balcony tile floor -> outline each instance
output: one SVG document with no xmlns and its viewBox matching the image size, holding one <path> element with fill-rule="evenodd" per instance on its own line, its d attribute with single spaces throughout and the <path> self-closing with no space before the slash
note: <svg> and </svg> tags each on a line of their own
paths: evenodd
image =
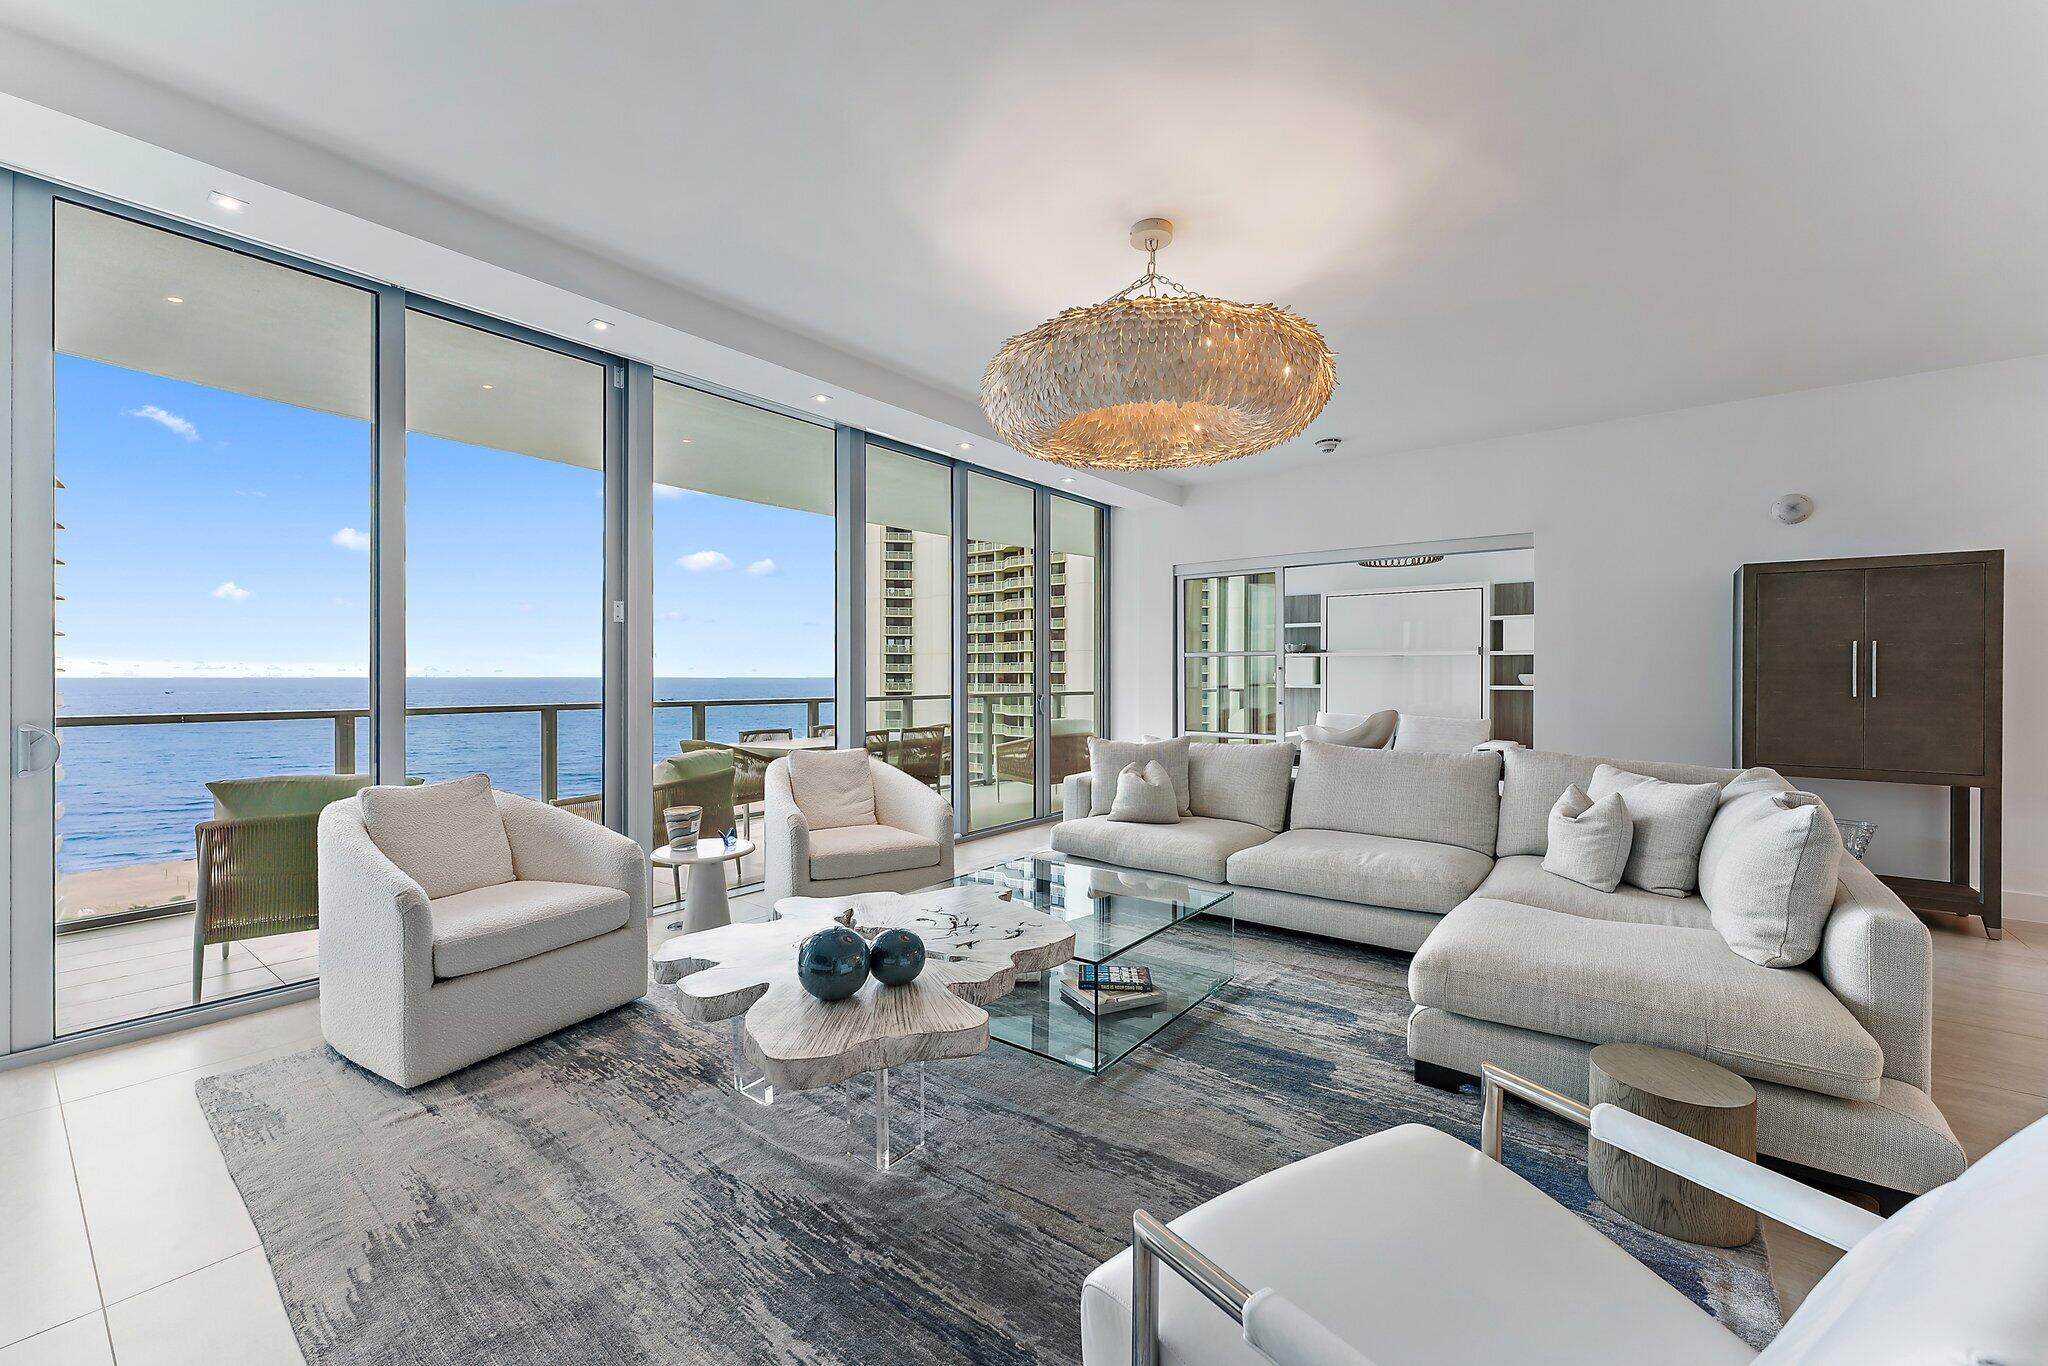
<svg viewBox="0 0 2048 1366">
<path fill-rule="evenodd" d="M 0 1321 L 0 1366 L 153 1366 L 157 1363 L 270 1366 L 300 1360 L 268 1267 L 193 1094 L 196 1079 L 313 1046 L 319 1042 L 318 1003 L 301 1001 L 162 1037 L 0 1073 Z M 2004 941 L 1987 941 L 1974 923 L 1930 917 L 1936 952 L 1936 1096 L 1973 1159 L 2048 1109 L 2048 986 L 2048 925 L 2010 923 Z M 1832 1263 L 1833 1252 L 1774 1224 L 1766 1228 L 1781 1296 L 1791 1307 Z M 965 843 L 960 867 L 985 865 L 1044 844 L 1043 826 Z M 741 916 L 766 909 L 757 893 L 734 898 Z M 658 917 L 649 924 L 650 947 L 668 934 Z"/>
</svg>

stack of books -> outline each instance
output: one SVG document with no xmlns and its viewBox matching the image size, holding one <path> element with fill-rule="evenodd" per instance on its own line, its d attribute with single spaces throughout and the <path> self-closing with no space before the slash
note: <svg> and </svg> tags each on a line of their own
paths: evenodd
<svg viewBox="0 0 2048 1366">
<path fill-rule="evenodd" d="M 1095 1016 L 1147 1009 L 1165 1000 L 1165 993 L 1153 986 L 1149 968 L 1141 966 L 1102 965 L 1081 963 L 1062 975 L 1060 984 L 1062 996 L 1072 1005 Z"/>
</svg>

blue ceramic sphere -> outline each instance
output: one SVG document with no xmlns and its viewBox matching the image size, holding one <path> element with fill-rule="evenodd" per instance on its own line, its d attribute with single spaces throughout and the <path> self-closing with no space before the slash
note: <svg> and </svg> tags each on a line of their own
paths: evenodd
<svg viewBox="0 0 2048 1366">
<path fill-rule="evenodd" d="M 870 973 L 867 942 L 851 928 L 835 926 L 811 935 L 799 947 L 797 957 L 797 977 L 804 989 L 819 1000 L 834 1001 L 851 996 L 865 984 Z"/>
<path fill-rule="evenodd" d="M 869 962 L 873 977 L 886 986 L 907 985 L 919 975 L 926 961 L 926 951 L 922 939 L 914 932 L 904 929 L 888 929 L 878 935 L 871 948 Z"/>
</svg>

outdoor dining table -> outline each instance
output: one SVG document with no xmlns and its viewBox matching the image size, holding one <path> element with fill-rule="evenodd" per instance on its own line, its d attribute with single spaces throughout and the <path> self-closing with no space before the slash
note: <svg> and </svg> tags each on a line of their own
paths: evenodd
<svg viewBox="0 0 2048 1366">
<path fill-rule="evenodd" d="M 835 748 L 835 741 L 829 737 L 818 736 L 783 739 L 731 742 L 731 749 L 759 758 L 770 761 L 787 756 L 796 751 Z"/>
</svg>

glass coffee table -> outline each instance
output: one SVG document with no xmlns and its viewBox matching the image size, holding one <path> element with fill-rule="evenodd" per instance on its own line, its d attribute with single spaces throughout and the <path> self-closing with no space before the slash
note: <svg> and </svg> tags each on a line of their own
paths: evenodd
<svg viewBox="0 0 2048 1366">
<path fill-rule="evenodd" d="M 1011 994 L 988 1006 L 991 1038 L 1091 1073 L 1104 1071 L 1233 979 L 1235 968 L 1235 924 L 1230 892 L 1159 874 L 1108 866 L 1049 853 L 1025 856 L 954 879 L 950 885 L 991 885 L 1009 892 L 1012 898 L 1066 922 L 1076 935 L 1073 961 L 1019 983 Z M 1086 992 L 1078 984 L 1081 964 L 1149 969 L 1152 990 L 1141 993 Z"/>
</svg>

